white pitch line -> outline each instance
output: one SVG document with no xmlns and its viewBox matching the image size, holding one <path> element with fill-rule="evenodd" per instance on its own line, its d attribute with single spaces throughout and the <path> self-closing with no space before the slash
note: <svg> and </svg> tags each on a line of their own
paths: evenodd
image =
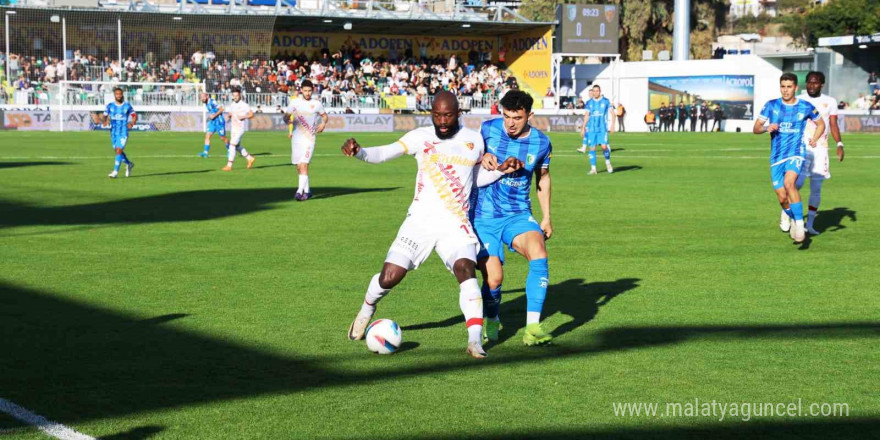
<svg viewBox="0 0 880 440">
<path fill-rule="evenodd" d="M 670 159 L 676 160 L 681 159 L 766 159 L 769 156 L 730 156 L 708 155 L 650 155 L 632 154 L 621 152 L 614 153 L 614 157 L 633 158 Z M 23 160 L 111 160 L 113 156 L 0 156 L 0 161 Z M 194 159 L 200 161 L 204 160 L 193 155 L 137 155 L 132 158 L 156 158 L 160 159 L 167 158 L 175 159 L 186 158 Z M 582 153 L 553 153 L 553 157 L 587 157 Z M 847 158 L 856 159 L 880 159 L 880 156 L 871 155 L 869 156 L 854 156 L 848 155 Z M 264 154 L 257 157 L 269 158 L 289 157 L 289 154 Z M 319 153 L 312 156 L 325 157 L 344 157 L 340 154 L 323 154 Z M 707 151 L 733 151 L 731 150 L 704 150 Z M 676 150 L 649 150 L 651 151 L 674 151 Z M 648 150 L 641 150 L 638 152 L 647 152 Z"/>
<path fill-rule="evenodd" d="M 61 440 L 96 440 L 96 438 L 83 434 L 68 427 L 49 420 L 44 417 L 34 413 L 6 399 L 0 398 L 0 411 L 5 413 L 20 421 L 33 426 L 42 431 L 48 435 Z"/>
</svg>

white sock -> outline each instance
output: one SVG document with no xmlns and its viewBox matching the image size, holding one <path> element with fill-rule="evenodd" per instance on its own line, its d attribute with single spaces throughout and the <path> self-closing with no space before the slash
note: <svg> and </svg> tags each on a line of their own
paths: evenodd
<svg viewBox="0 0 880 440">
<path fill-rule="evenodd" d="M 250 156 L 248 152 L 244 146 L 240 147 L 240 153 L 242 157 L 244 157 L 249 158 Z"/>
<path fill-rule="evenodd" d="M 540 312 L 527 312 L 527 317 L 526 324 L 535 324 L 540 322 Z"/>
<path fill-rule="evenodd" d="M 482 334 L 483 314 L 482 297 L 479 285 L 475 277 L 460 284 L 460 308 L 465 318 L 469 343 L 474 342 L 481 342 Z"/>
<path fill-rule="evenodd" d="M 608 158 L 607 160 L 606 158 L 605 163 L 607 167 L 611 167 L 611 162 Z"/>
<path fill-rule="evenodd" d="M 233 162 L 234 162 L 236 150 L 237 150 L 237 147 L 230 145 L 228 148 L 228 160 L 230 167 Z"/>
<path fill-rule="evenodd" d="M 304 186 L 303 187 L 303 192 L 308 193 L 310 192 L 309 177 L 307 174 L 305 175 L 301 175 L 301 178 Z"/>
<path fill-rule="evenodd" d="M 302 193 L 306 192 L 305 188 L 307 184 L 307 175 L 298 174 L 298 186 L 297 193 Z"/>
<path fill-rule="evenodd" d="M 383 289 L 379 284 L 379 280 L 380 274 L 376 273 L 372 278 L 369 284 L 361 310 L 362 313 L 371 314 L 375 311 L 376 305 L 390 290 Z"/>
</svg>

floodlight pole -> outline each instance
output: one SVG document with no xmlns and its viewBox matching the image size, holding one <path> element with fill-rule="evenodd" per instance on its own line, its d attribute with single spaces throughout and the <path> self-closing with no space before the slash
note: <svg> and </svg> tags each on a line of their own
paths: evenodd
<svg viewBox="0 0 880 440">
<path fill-rule="evenodd" d="M 11 70 L 10 69 L 10 50 L 9 15 L 7 10 L 5 15 L 4 13 L 5 21 L 5 38 L 6 62 L 6 77 L 9 85 L 13 85 L 13 81 L 10 77 Z"/>
<path fill-rule="evenodd" d="M 675 0 L 674 5 L 673 49 L 673 60 L 678 61 L 685 61 L 689 59 L 690 46 L 689 37 L 690 28 L 691 0 Z"/>
</svg>

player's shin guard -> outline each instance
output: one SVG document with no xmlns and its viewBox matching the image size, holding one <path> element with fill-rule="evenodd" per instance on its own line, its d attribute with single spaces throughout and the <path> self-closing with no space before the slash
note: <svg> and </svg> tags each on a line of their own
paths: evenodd
<svg viewBox="0 0 880 440">
<path fill-rule="evenodd" d="M 596 166 L 596 154 L 595 147 L 590 147 L 589 152 L 589 161 L 591 168 L 595 168 Z"/>
<path fill-rule="evenodd" d="M 483 311 L 480 288 L 476 278 L 472 278 L 465 281 L 460 284 L 460 308 L 465 318 L 469 342 L 475 342 L 479 343 L 482 339 Z"/>
<path fill-rule="evenodd" d="M 118 154 L 115 156 L 114 167 L 114 171 L 118 171 L 122 162 L 122 158 L 123 156 L 122 154 Z"/>
<path fill-rule="evenodd" d="M 481 292 L 483 303 L 483 315 L 488 319 L 497 319 L 499 315 L 499 311 L 501 302 L 501 286 L 499 286 L 495 289 L 490 289 L 488 284 L 484 283 L 481 288 Z"/>
<path fill-rule="evenodd" d="M 377 303 L 391 290 L 383 289 L 379 283 L 380 274 L 376 273 L 372 278 L 369 284 L 365 297 L 364 303 L 362 306 L 362 311 L 372 313 L 375 309 Z"/>
<path fill-rule="evenodd" d="M 538 323 L 545 299 L 549 281 L 549 270 L 547 258 L 542 258 L 529 261 L 529 270 L 526 282 L 527 314 L 527 324 Z"/>
</svg>

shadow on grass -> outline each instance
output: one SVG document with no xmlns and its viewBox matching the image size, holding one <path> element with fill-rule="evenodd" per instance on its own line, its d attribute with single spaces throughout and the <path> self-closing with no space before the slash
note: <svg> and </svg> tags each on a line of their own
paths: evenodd
<svg viewBox="0 0 880 440">
<path fill-rule="evenodd" d="M 613 171 L 614 171 L 614 174 L 620 173 L 622 172 L 640 170 L 644 168 L 641 166 L 635 165 L 633 166 L 627 166 L 615 167 Z"/>
<path fill-rule="evenodd" d="M 151 426 L 138 427 L 130 430 L 119 433 L 101 437 L 101 440 L 145 440 L 163 431 L 166 428 L 151 425 Z"/>
<path fill-rule="evenodd" d="M 848 228 L 842 223 L 846 218 L 853 222 L 857 222 L 856 211 L 850 209 L 845 207 L 837 207 L 830 210 L 819 211 L 814 221 L 814 228 L 820 233 L 837 231 Z"/>
<path fill-rule="evenodd" d="M 11 162 L 0 161 L 0 169 L 14 168 L 34 166 L 53 165 L 72 165 L 72 162 L 46 161 Z"/>
<path fill-rule="evenodd" d="M 290 187 L 278 188 L 242 189 L 222 189 L 189 191 L 78 205 L 51 207 L 33 206 L 17 202 L 0 200 L 0 227 L 43 225 L 58 225 L 177 222 L 210 220 L 271 209 L 273 204 L 294 201 L 295 188 Z M 375 188 L 326 187 L 314 189 L 313 198 L 327 198 L 362 193 L 391 191 L 399 188 Z"/>
<path fill-rule="evenodd" d="M 839 438 L 868 438 L 867 432 L 875 431 L 880 421 L 878 417 L 850 418 L 846 417 L 815 420 L 778 421 L 758 421 L 753 418 L 748 422 L 730 422 L 682 427 L 624 427 L 613 429 L 597 430 L 577 429 L 543 430 L 537 429 L 482 433 L 470 433 L 466 436 L 454 435 L 385 437 L 389 439 L 447 440 L 464 438 L 476 440 L 549 440 L 594 439 L 598 440 L 627 439 L 639 440 L 650 439 L 808 439 L 824 440 Z M 646 424 L 653 418 L 642 417 Z M 365 439 L 375 437 L 356 437 Z M 633 417 L 627 420 L 639 419 Z M 609 406 L 608 411 L 613 411 Z"/>
<path fill-rule="evenodd" d="M 550 286 L 542 314 L 543 320 L 558 313 L 569 316 L 573 319 L 552 331 L 553 337 L 559 337 L 584 325 L 595 317 L 600 307 L 605 305 L 619 295 L 638 287 L 639 278 L 626 278 L 608 282 L 597 282 L 585 283 L 584 279 L 577 278 Z M 499 333 L 499 340 L 487 347 L 500 344 L 511 338 L 524 326 L 526 311 L 526 294 L 501 303 L 500 314 L 503 327 Z M 447 327 L 462 324 L 464 320 L 460 314 L 441 321 L 420 324 L 404 327 L 407 331 Z M 503 292 L 503 295 L 525 292 L 523 288 Z"/>
<path fill-rule="evenodd" d="M 755 339 L 781 339 L 788 340 L 825 339 L 848 340 L 880 338 L 880 322 L 773 325 L 675 326 L 616 327 L 598 330 L 588 343 L 537 350 L 502 352 L 476 363 L 457 348 L 442 360 L 428 364 L 369 362 L 366 351 L 351 355 L 285 356 L 216 337 L 185 331 L 168 322 L 168 318 L 183 314 L 164 315 L 150 320 L 163 325 L 144 325 L 140 318 L 59 298 L 55 295 L 0 282 L 0 353 L 13 354 L 0 356 L 0 388 L 5 398 L 46 417 L 64 424 L 246 397 L 367 384 L 376 384 L 401 378 L 544 361 L 548 358 L 584 357 L 626 350 L 637 350 L 707 339 L 719 342 Z M 349 344 L 341 337 L 348 322 L 340 322 L 340 333 L 325 336 L 339 344 Z M 611 299 L 607 296 L 583 307 L 590 311 Z M 403 356 L 417 356 L 421 349 L 399 354 Z M 299 411 L 312 411 L 306 403 Z M 352 362 L 358 362 L 358 369 L 352 369 Z M 291 328 L 291 339 L 298 330 Z"/>
</svg>

